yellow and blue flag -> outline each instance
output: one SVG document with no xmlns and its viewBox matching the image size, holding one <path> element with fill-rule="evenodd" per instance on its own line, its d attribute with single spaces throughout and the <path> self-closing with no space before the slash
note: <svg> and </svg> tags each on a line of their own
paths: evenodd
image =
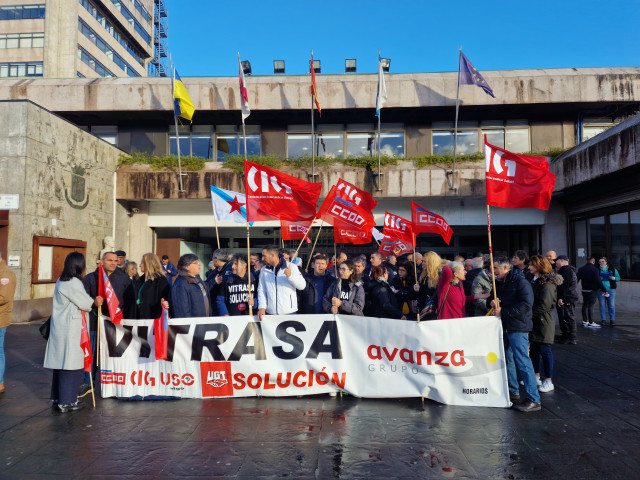
<svg viewBox="0 0 640 480">
<path fill-rule="evenodd" d="M 195 108 L 183 83 L 177 71 L 174 68 L 174 115 L 185 119 L 191 121 L 195 110 Z"/>
</svg>

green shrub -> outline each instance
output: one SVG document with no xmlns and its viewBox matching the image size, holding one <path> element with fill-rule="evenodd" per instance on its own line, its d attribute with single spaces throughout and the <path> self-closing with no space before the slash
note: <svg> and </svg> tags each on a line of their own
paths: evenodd
<svg viewBox="0 0 640 480">
<path fill-rule="evenodd" d="M 178 171 L 178 157 L 174 155 L 155 156 L 147 153 L 134 153 L 130 155 L 124 153 L 119 156 L 118 167 L 126 165 L 141 164 L 150 165 L 153 170 L 161 170 Z M 181 156 L 180 163 L 184 170 L 195 171 L 201 170 L 205 164 L 205 159 L 200 157 L 185 156 Z"/>
</svg>

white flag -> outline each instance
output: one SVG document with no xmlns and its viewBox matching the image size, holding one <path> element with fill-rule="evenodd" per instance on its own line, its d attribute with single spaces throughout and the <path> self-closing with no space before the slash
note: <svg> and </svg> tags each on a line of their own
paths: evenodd
<svg viewBox="0 0 640 480">
<path fill-rule="evenodd" d="M 378 85 L 376 103 L 376 116 L 380 116 L 380 111 L 387 99 L 387 93 L 382 64 L 381 59 L 379 54 L 378 69 Z"/>
<path fill-rule="evenodd" d="M 239 82 L 241 102 L 241 107 L 242 119 L 243 125 L 245 120 L 250 114 L 250 108 L 248 102 L 248 97 L 246 88 L 244 80 L 244 74 L 240 60 L 239 51 L 238 54 L 239 76 Z"/>
</svg>

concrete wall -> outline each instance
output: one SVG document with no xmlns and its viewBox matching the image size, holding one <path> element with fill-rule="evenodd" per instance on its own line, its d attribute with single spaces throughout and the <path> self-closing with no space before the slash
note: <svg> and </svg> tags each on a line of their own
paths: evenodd
<svg viewBox="0 0 640 480">
<path fill-rule="evenodd" d="M 94 269 L 104 237 L 112 234 L 114 201 L 113 192 L 113 176 L 120 150 L 81 130 L 64 120 L 29 102 L 0 102 L 0 124 L 4 126 L 0 131 L 0 193 L 19 194 L 20 202 L 19 209 L 9 211 L 9 238 L 7 255 L 20 255 L 20 267 L 15 270 L 18 280 L 13 321 L 32 319 L 48 315 L 52 287 L 39 285 L 35 289 L 31 283 L 33 236 L 43 236 L 87 241 L 87 264 L 89 272 Z M 73 176 L 80 182 L 85 181 L 85 198 L 76 202 L 71 196 Z M 128 220 L 116 228 L 116 245 L 127 245 Z M 123 207 L 118 207 L 119 215 L 123 215 Z"/>
</svg>

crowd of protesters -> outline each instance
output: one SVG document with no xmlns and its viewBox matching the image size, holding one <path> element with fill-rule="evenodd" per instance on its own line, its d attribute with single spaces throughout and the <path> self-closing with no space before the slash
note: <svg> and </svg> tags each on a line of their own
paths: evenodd
<svg viewBox="0 0 640 480">
<path fill-rule="evenodd" d="M 540 394 L 554 390 L 552 344 L 577 344 L 575 308 L 579 298 L 578 287 L 581 283 L 583 327 L 599 328 L 608 322 L 615 326 L 615 290 L 620 279 L 618 271 L 609 265 L 606 258 L 589 257 L 588 262 L 578 270 L 569 264 L 568 257 L 552 251 L 531 257 L 523 250 L 516 250 L 512 257 L 496 257 L 492 266 L 488 256 L 478 252 L 471 258 L 455 257 L 453 261 L 441 258 L 435 251 L 383 258 L 379 252 L 349 258 L 345 251 L 330 257 L 318 251 L 304 264 L 295 252 L 272 245 L 264 248 L 260 254 L 231 254 L 225 249 L 214 250 L 208 272 L 203 273 L 200 259 L 194 254 L 181 255 L 175 267 L 164 254 L 162 259 L 152 253 L 144 254 L 139 265 L 126 260 L 125 251 L 106 252 L 102 255 L 99 268 L 83 277 L 84 258 L 67 258 L 64 272 L 55 289 L 61 291 L 78 279 L 83 283 L 76 302 L 57 306 L 54 294 L 54 316 L 45 367 L 54 369 L 52 393 L 55 408 L 62 412 L 76 410 L 74 387 L 83 371 L 79 369 L 72 375 L 66 375 L 67 365 L 53 360 L 59 356 L 54 349 L 68 348 L 71 324 L 78 321 L 81 310 L 88 312 L 91 345 L 95 357 L 98 310 L 110 317 L 109 304 L 99 295 L 100 269 L 108 278 L 125 319 L 151 319 L 160 317 L 165 308 L 176 318 L 245 315 L 255 313 L 260 321 L 267 315 L 314 314 L 327 313 L 409 320 L 439 320 L 496 315 L 502 322 L 510 397 L 516 409 L 527 412 L 540 410 Z M 81 397 L 92 391 L 90 376 L 87 372 L 77 397 Z M 601 323 L 594 321 L 593 310 L 597 301 L 600 306 Z M 561 335 L 556 339 L 554 309 L 558 317 Z"/>
</svg>

